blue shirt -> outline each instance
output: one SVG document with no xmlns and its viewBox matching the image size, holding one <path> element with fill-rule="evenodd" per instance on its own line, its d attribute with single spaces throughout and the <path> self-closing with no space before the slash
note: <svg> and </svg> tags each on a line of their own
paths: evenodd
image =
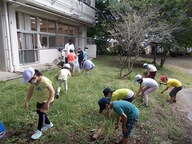
<svg viewBox="0 0 192 144">
<path fill-rule="evenodd" d="M 88 60 L 86 60 L 85 62 L 84 60 L 83 67 L 85 70 L 90 70 L 94 68 L 95 66 L 92 61 Z"/>
<path fill-rule="evenodd" d="M 118 115 L 122 115 L 124 113 L 127 117 L 127 119 L 138 119 L 139 115 L 139 111 L 137 107 L 133 104 L 127 101 L 119 100 L 120 101 L 116 101 L 112 102 L 113 108 L 113 109 Z"/>
</svg>

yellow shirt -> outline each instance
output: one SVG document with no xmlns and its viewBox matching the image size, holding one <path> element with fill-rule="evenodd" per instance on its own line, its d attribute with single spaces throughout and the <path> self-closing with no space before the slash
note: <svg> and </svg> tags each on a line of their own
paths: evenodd
<svg viewBox="0 0 192 144">
<path fill-rule="evenodd" d="M 44 102 L 46 102 L 48 100 L 49 96 L 49 92 L 48 87 L 51 86 L 52 86 L 52 82 L 46 77 L 42 76 L 41 81 L 36 84 L 33 84 L 34 88 L 34 93 L 33 93 L 35 97 L 36 100 L 41 103 Z M 53 97 L 53 99 L 52 102 L 54 99 Z"/>
<path fill-rule="evenodd" d="M 167 87 L 170 87 L 168 88 L 173 87 L 181 87 L 182 85 L 182 84 L 179 80 L 175 79 L 168 79 L 167 83 Z"/>
<path fill-rule="evenodd" d="M 129 89 L 119 89 L 115 91 L 112 93 L 112 100 L 111 98 L 112 101 L 121 100 L 125 99 L 130 98 L 134 95 L 133 91 Z"/>
</svg>

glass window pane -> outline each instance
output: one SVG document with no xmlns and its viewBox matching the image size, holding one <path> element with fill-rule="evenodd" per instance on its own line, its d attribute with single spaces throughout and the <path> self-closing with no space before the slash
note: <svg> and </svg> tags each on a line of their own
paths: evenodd
<svg viewBox="0 0 192 144">
<path fill-rule="evenodd" d="M 56 37 L 54 36 L 49 36 L 49 47 L 56 47 Z"/>
<path fill-rule="evenodd" d="M 37 31 L 37 19 L 36 18 L 31 16 L 30 18 L 31 22 L 31 30 L 33 31 Z"/>
<path fill-rule="evenodd" d="M 20 29 L 19 24 L 19 15 L 17 11 L 16 14 L 16 25 L 17 29 Z"/>
<path fill-rule="evenodd" d="M 17 33 L 18 43 L 18 48 L 21 49 L 22 49 L 22 34 L 21 33 Z"/>
<path fill-rule="evenodd" d="M 53 33 L 57 32 L 56 31 L 56 23 L 52 21 L 48 21 L 48 32 Z"/>
<path fill-rule="evenodd" d="M 21 64 L 32 63 L 38 61 L 38 51 L 36 50 L 20 50 L 19 53 L 19 59 Z"/>
<path fill-rule="evenodd" d="M 58 36 L 56 38 L 56 46 L 59 47 L 64 47 L 64 37 Z"/>
<path fill-rule="evenodd" d="M 40 38 L 41 46 L 44 48 L 48 46 L 48 39 L 47 35 L 40 35 Z"/>
<path fill-rule="evenodd" d="M 43 32 L 47 32 L 48 24 L 47 25 L 47 20 L 43 19 L 40 19 L 40 31 Z"/>
</svg>

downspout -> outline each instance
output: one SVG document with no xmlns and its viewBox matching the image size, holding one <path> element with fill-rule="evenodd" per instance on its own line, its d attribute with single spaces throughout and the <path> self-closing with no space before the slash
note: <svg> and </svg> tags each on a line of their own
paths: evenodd
<svg viewBox="0 0 192 144">
<path fill-rule="evenodd" d="M 8 3 L 4 2 L 5 14 L 6 31 L 7 44 L 7 48 L 6 52 L 7 50 L 7 55 L 9 60 L 8 63 L 8 68 L 9 66 L 8 71 L 12 72 L 15 71 L 15 67 L 14 65 L 13 58 L 12 45 L 10 37 L 10 33 L 9 20 L 8 11 L 9 13 L 7 6 L 8 8 Z"/>
</svg>

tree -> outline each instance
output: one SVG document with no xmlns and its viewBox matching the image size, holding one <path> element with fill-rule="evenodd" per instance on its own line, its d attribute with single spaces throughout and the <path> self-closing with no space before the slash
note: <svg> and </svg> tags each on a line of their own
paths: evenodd
<svg viewBox="0 0 192 144">
<path fill-rule="evenodd" d="M 144 40 L 147 34 L 149 43 L 151 43 L 153 47 L 155 47 L 155 43 L 159 43 L 166 39 L 171 39 L 171 32 L 172 32 L 174 28 L 172 27 L 164 21 L 160 19 L 159 11 L 160 9 L 156 7 L 151 6 L 147 6 L 146 3 L 140 3 L 141 1 L 134 0 L 134 1 L 129 0 L 129 1 L 124 0 L 119 2 L 111 3 L 110 8 L 111 13 L 113 18 L 114 18 L 112 22 L 109 24 L 108 28 L 110 33 L 112 37 L 118 41 L 119 47 L 120 73 L 120 77 L 124 77 L 129 75 L 132 71 L 134 65 L 137 59 L 142 53 L 144 50 L 142 46 L 141 48 L 141 44 Z M 124 74 L 123 72 L 124 68 L 128 70 L 128 72 Z M 164 60 L 166 59 L 161 59 Z M 162 64 L 164 63 L 163 61 Z"/>
</svg>

